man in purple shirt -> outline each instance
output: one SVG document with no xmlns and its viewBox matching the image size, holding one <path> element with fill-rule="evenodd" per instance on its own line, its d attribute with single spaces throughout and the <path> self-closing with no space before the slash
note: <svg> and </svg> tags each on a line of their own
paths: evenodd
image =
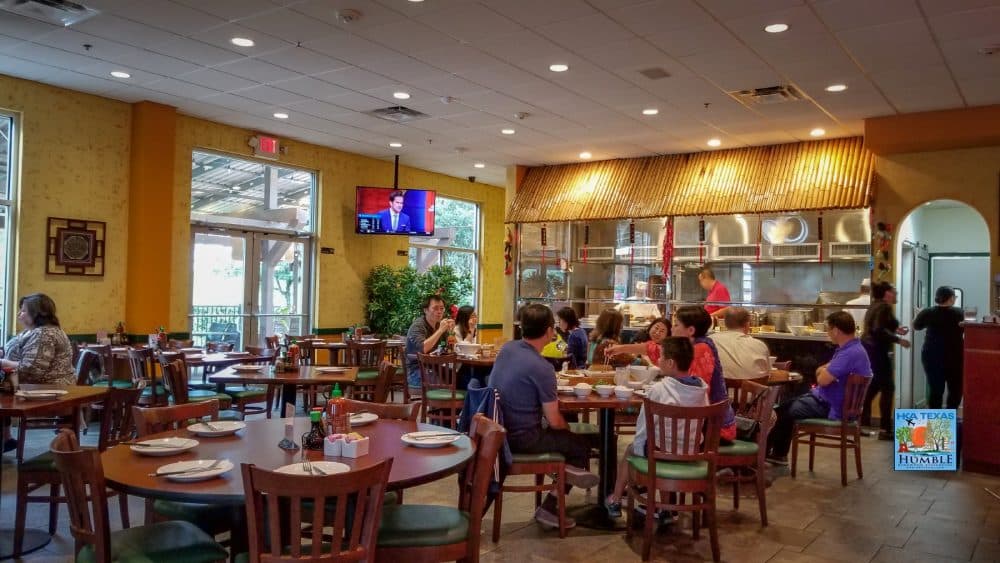
<svg viewBox="0 0 1000 563">
<path fill-rule="evenodd" d="M 830 362 L 817 369 L 817 385 L 809 392 L 776 407 L 777 420 L 768 438 L 768 462 L 779 465 L 787 465 L 787 454 L 790 448 L 795 421 L 810 418 L 827 418 L 840 421 L 843 398 L 848 375 L 855 374 L 871 377 L 872 371 L 867 353 L 860 341 L 855 337 L 856 327 L 853 317 L 848 312 L 838 311 L 828 316 L 826 320 L 829 338 L 838 346 Z"/>
</svg>

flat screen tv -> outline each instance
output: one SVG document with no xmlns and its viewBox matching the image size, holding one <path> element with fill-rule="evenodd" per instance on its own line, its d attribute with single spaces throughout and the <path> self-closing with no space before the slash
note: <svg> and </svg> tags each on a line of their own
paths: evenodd
<svg viewBox="0 0 1000 563">
<path fill-rule="evenodd" d="M 402 189 L 358 186 L 356 190 L 356 232 L 360 234 L 389 234 L 415 236 L 431 236 L 434 232 L 434 219 L 436 195 L 434 191 L 418 189 Z"/>
</svg>

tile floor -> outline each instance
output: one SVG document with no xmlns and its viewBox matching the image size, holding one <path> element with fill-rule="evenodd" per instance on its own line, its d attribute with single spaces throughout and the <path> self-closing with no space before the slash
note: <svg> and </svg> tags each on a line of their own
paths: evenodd
<svg viewBox="0 0 1000 563">
<path fill-rule="evenodd" d="M 774 469 L 774 482 L 767 492 L 770 526 L 761 529 L 755 498 L 743 498 L 738 513 L 732 510 L 731 488 L 720 489 L 719 511 L 721 552 L 724 561 L 789 563 L 860 562 L 908 562 L 1000 561 L 1000 502 L 984 489 L 1000 493 L 1000 478 L 971 473 L 895 473 L 891 468 L 891 444 L 868 438 L 863 449 L 865 479 L 851 479 L 847 487 L 840 487 L 838 463 L 835 450 L 818 450 L 816 473 L 800 472 L 797 479 L 791 479 L 786 468 Z M 531 520 L 533 494 L 511 494 L 506 497 L 501 541 L 494 545 L 489 539 L 489 519 L 485 523 L 480 557 L 484 563 L 504 561 L 638 561 L 641 544 L 639 533 L 627 542 L 623 534 L 576 528 L 562 541 L 554 531 L 543 530 Z M 706 533 L 699 542 L 691 540 L 689 522 L 683 516 L 680 522 L 656 536 L 653 549 L 653 560 L 681 562 L 712 560 Z M 25 557 L 24 562 L 70 561 L 73 543 L 68 531 L 68 518 L 63 507 L 58 533 L 45 549 Z M 454 478 L 406 491 L 407 503 L 453 504 L 457 498 Z M 16 472 L 11 453 L 3 455 L 0 527 L 13 528 Z M 51 435 L 48 430 L 31 431 L 26 453 L 32 456 L 44 450 Z M 42 505 L 29 506 L 28 527 L 44 528 L 47 510 Z M 134 496 L 131 500 L 132 520 L 141 523 L 142 503 Z M 569 499 L 571 506 L 596 500 L 576 490 Z M 117 510 L 111 510 L 112 528 L 118 528 Z M 84 443 L 94 442 L 95 430 L 83 438 Z M 622 448 L 631 438 L 622 437 Z"/>
</svg>

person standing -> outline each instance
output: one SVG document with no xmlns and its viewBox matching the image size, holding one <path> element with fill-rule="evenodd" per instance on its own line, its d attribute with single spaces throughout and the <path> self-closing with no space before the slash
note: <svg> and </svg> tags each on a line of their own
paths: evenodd
<svg viewBox="0 0 1000 563">
<path fill-rule="evenodd" d="M 871 377 L 872 371 L 868 355 L 860 341 L 855 336 L 856 329 L 854 321 L 850 314 L 844 311 L 837 311 L 826 318 L 828 338 L 838 346 L 831 360 L 817 369 L 816 375 L 817 385 L 807 393 L 776 406 L 777 420 L 768 437 L 767 461 L 776 465 L 787 465 L 787 454 L 790 448 L 795 421 L 810 418 L 825 418 L 831 420 L 842 420 L 841 410 L 848 377 L 851 373 Z"/>
<path fill-rule="evenodd" d="M 935 293 L 936 306 L 920 311 L 913 322 L 914 330 L 928 330 L 921 352 L 921 358 L 928 384 L 927 407 L 933 409 L 942 409 L 945 386 L 948 392 L 946 408 L 957 409 L 962 401 L 963 389 L 963 312 L 954 305 L 956 301 L 956 293 L 950 286 L 940 286 Z"/>
<path fill-rule="evenodd" d="M 444 319 L 445 305 L 443 298 L 437 294 L 424 297 L 421 307 L 423 314 L 415 318 L 407 332 L 406 345 L 407 380 L 411 395 L 421 396 L 422 391 L 420 367 L 417 355 L 419 353 L 427 354 L 434 350 L 455 326 L 455 321 L 450 318 Z"/>
<path fill-rule="evenodd" d="M 714 302 L 718 302 L 727 303 L 731 301 L 730 294 L 726 286 L 716 279 L 714 272 L 710 267 L 706 266 L 701 269 L 698 275 L 698 279 L 700 286 L 708 292 L 705 301 L 709 303 Z M 719 305 L 705 304 L 704 309 L 714 318 L 721 318 L 729 307 L 726 305 Z"/>
<path fill-rule="evenodd" d="M 910 342 L 901 336 L 908 334 L 908 328 L 901 327 L 893 311 L 897 298 L 897 292 L 889 282 L 879 282 L 873 285 L 871 293 L 872 303 L 866 314 L 864 321 L 864 331 L 862 340 L 869 357 L 873 375 L 873 379 L 867 390 L 860 423 L 864 426 L 871 426 L 871 407 L 876 395 L 879 395 L 880 421 L 879 440 L 892 440 L 894 435 L 892 430 L 893 422 L 892 412 L 895 386 L 895 380 L 893 370 L 893 345 L 897 344 L 904 348 L 910 348 Z"/>
<path fill-rule="evenodd" d="M 380 224 L 380 231 L 394 233 L 399 232 L 406 233 L 410 231 L 410 219 L 408 215 L 402 212 L 404 201 L 404 192 L 400 190 L 393 190 L 389 196 L 389 207 L 377 214 Z"/>
<path fill-rule="evenodd" d="M 871 303 L 871 282 L 870 278 L 864 278 L 860 285 L 860 293 L 859 297 L 849 300 L 844 304 L 847 306 L 844 310 L 850 314 L 855 321 L 856 328 L 863 332 L 864 328 L 863 324 L 867 309 Z"/>
<path fill-rule="evenodd" d="M 513 453 L 558 453 L 565 457 L 566 466 L 567 494 L 571 486 L 590 489 L 599 483 L 599 478 L 586 470 L 590 449 L 596 446 L 596 435 L 573 434 L 559 409 L 554 368 L 541 354 L 542 348 L 552 340 L 555 332 L 553 315 L 548 307 L 537 303 L 524 306 L 519 313 L 522 339 L 509 342 L 500 350 L 489 377 L 490 384 L 500 393 L 500 407 L 503 414 L 508 443 Z M 535 520 L 549 527 L 558 527 L 557 498 L 550 492 L 535 512 Z M 567 517 L 567 527 L 575 526 L 575 522 Z"/>
</svg>

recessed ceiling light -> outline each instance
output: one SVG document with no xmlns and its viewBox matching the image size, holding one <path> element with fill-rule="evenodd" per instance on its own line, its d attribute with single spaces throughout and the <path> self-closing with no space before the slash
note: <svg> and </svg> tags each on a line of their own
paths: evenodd
<svg viewBox="0 0 1000 563">
<path fill-rule="evenodd" d="M 779 33 L 789 30 L 789 25 L 782 23 L 774 23 L 776 24 L 771 24 L 764 27 L 764 30 L 769 33 Z"/>
<path fill-rule="evenodd" d="M 658 113 L 658 109 L 656 108 L 647 108 L 642 110 L 642 114 L 645 115 L 650 116 L 659 114 Z"/>
<path fill-rule="evenodd" d="M 588 159 L 592 158 L 592 154 L 590 152 L 584 151 L 579 154 L 579 158 L 582 159 Z"/>
<path fill-rule="evenodd" d="M 116 78 L 125 79 L 130 78 L 131 76 L 128 72 L 116 70 L 109 72 L 111 76 Z"/>
<path fill-rule="evenodd" d="M 397 99 L 404 100 L 408 99 L 412 96 L 409 93 L 401 91 L 398 91 L 393 93 L 393 97 Z"/>
<path fill-rule="evenodd" d="M 833 84 L 826 87 L 825 90 L 829 92 L 841 92 L 846 90 L 847 86 L 844 84 Z"/>
<path fill-rule="evenodd" d="M 551 64 L 548 69 L 553 72 L 563 72 L 568 71 L 569 65 L 561 63 Z"/>
<path fill-rule="evenodd" d="M 277 112 L 273 114 L 273 118 L 274 117 L 278 119 L 286 119 L 290 116 L 286 113 L 281 112 Z"/>
<path fill-rule="evenodd" d="M 483 163 L 474 163 L 474 167 L 480 169 L 485 168 L 486 165 Z"/>
<path fill-rule="evenodd" d="M 714 138 L 707 141 L 707 145 L 713 147 L 718 147 L 722 144 L 720 139 L 716 138 Z"/>
<path fill-rule="evenodd" d="M 822 128 L 815 128 L 810 131 L 810 135 L 814 137 L 819 137 L 825 135 L 826 131 Z"/>
<path fill-rule="evenodd" d="M 515 134 L 515 130 L 511 128 L 506 128 L 501 130 L 501 133 L 505 135 L 513 135 Z"/>
<path fill-rule="evenodd" d="M 402 143 L 398 142 L 390 142 L 388 145 L 389 147 L 394 148 L 400 148 L 403 146 Z"/>
<path fill-rule="evenodd" d="M 230 41 L 233 45 L 241 47 L 252 47 L 256 44 L 252 39 L 240 37 L 233 37 Z"/>
</svg>

